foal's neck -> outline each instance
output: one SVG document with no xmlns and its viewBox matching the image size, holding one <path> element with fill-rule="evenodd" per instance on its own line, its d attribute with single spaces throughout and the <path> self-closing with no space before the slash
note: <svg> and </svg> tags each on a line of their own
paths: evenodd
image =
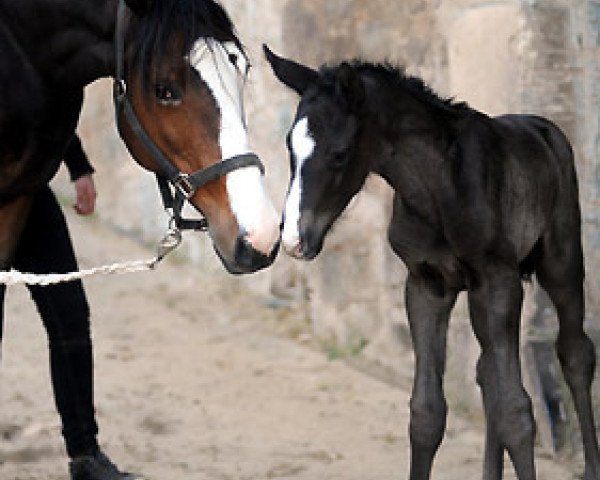
<svg viewBox="0 0 600 480">
<path fill-rule="evenodd" d="M 417 176 L 434 176 L 439 167 L 440 162 L 447 158 L 449 149 L 464 121 L 471 113 L 469 108 L 461 106 L 453 107 L 450 103 L 436 97 L 432 93 L 419 91 L 412 88 L 403 88 L 400 83 L 396 85 L 382 85 L 375 77 L 364 78 L 367 88 L 366 117 L 365 124 L 372 152 L 376 152 L 372 161 L 371 170 L 384 178 L 395 190 L 400 191 L 410 188 L 410 181 Z"/>
</svg>

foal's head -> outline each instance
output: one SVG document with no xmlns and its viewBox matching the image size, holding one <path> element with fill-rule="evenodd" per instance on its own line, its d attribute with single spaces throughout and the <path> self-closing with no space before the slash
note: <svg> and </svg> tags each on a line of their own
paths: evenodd
<svg viewBox="0 0 600 480">
<path fill-rule="evenodd" d="M 278 79 L 302 96 L 294 122 L 287 139 L 291 162 L 291 181 L 284 211 L 283 244 L 287 253 L 297 258 L 310 260 L 316 257 L 322 248 L 324 238 L 331 226 L 362 186 L 369 171 L 368 164 L 361 160 L 361 111 L 365 96 L 365 87 L 358 71 L 346 62 L 335 68 L 325 69 L 320 73 L 297 63 L 275 56 L 265 45 L 265 53 Z"/>
<path fill-rule="evenodd" d="M 227 15 L 219 4 L 211 0 L 126 0 L 133 12 L 126 35 L 125 77 L 129 86 L 127 95 L 140 122 L 152 140 L 180 171 L 187 174 L 201 170 L 223 160 L 251 152 L 248 143 L 243 104 L 243 89 L 249 69 L 248 59 Z M 238 169 L 200 188 L 190 199 L 190 203 L 203 213 L 208 221 L 210 234 L 217 252 L 227 269 L 234 274 L 252 272 L 271 264 L 275 256 L 279 239 L 279 218 L 265 190 L 260 169 L 256 165 Z M 152 171 L 160 171 L 159 167 L 131 128 L 126 118 L 120 117 L 120 131 L 127 145 L 138 162 Z"/>
</svg>

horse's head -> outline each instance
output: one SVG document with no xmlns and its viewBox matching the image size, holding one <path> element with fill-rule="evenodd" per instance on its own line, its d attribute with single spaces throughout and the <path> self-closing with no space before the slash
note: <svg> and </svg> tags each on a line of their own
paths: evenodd
<svg viewBox="0 0 600 480">
<path fill-rule="evenodd" d="M 325 235 L 356 193 L 360 190 L 368 173 L 364 163 L 357 161 L 360 135 L 360 110 L 365 94 L 364 86 L 358 72 L 351 66 L 345 63 L 321 73 L 299 64 L 276 56 L 265 45 L 265 53 L 278 79 L 302 96 L 295 119 L 287 140 L 291 162 L 291 181 L 284 210 L 283 244 L 287 253 L 297 258 L 311 260 L 321 251 Z"/>
<path fill-rule="evenodd" d="M 124 37 L 123 76 L 127 86 L 125 96 L 142 129 L 161 154 L 169 160 L 180 173 L 189 174 L 250 154 L 243 108 L 243 88 L 248 71 L 248 61 L 241 44 L 234 33 L 232 23 L 223 9 L 211 0 L 126 0 L 131 10 Z M 206 216 L 214 246 L 228 271 L 235 273 L 249 273 L 270 265 L 275 257 L 279 240 L 279 218 L 266 192 L 258 160 L 254 155 L 255 163 L 240 163 L 232 169 L 225 169 L 195 191 L 187 192 L 190 203 Z M 159 173 L 168 174 L 135 130 L 133 123 L 121 110 L 119 117 L 120 132 L 131 153 L 142 166 Z"/>
</svg>

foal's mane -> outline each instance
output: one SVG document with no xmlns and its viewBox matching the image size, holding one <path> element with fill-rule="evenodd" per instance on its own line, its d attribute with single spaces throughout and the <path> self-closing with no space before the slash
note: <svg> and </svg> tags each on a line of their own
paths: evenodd
<svg viewBox="0 0 600 480">
<path fill-rule="evenodd" d="M 418 77 L 406 74 L 405 68 L 386 61 L 379 63 L 367 62 L 359 59 L 355 59 L 348 63 L 359 72 L 368 75 L 389 88 L 407 91 L 416 96 L 425 102 L 435 107 L 440 108 L 450 113 L 463 113 L 472 111 L 471 107 L 465 102 L 455 101 L 454 98 L 444 98 L 439 95 L 422 79 Z M 325 79 L 330 78 L 334 78 L 339 66 L 336 67 L 326 66 L 320 70 Z"/>
<path fill-rule="evenodd" d="M 152 3 L 151 10 L 140 19 L 131 39 L 131 45 L 135 50 L 137 59 L 144 71 L 144 77 L 148 77 L 148 70 L 160 63 L 172 43 L 173 39 L 177 39 L 177 44 L 182 57 L 188 53 L 198 38 L 212 38 L 220 42 L 233 41 L 243 53 L 243 47 L 235 31 L 235 27 L 223 7 L 215 0 L 157 0 Z"/>
</svg>

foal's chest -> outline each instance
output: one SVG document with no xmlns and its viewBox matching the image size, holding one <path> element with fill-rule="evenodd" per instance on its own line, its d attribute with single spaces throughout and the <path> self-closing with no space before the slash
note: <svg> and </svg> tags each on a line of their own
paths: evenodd
<svg viewBox="0 0 600 480">
<path fill-rule="evenodd" d="M 388 231 L 388 240 L 393 250 L 402 260 L 413 275 L 433 277 L 448 287 L 456 289 L 464 289 L 466 285 L 466 279 L 464 269 L 460 262 L 452 252 L 440 228 L 433 223 L 415 213 L 403 203 L 401 199 L 395 198 L 392 219 Z"/>
</svg>

